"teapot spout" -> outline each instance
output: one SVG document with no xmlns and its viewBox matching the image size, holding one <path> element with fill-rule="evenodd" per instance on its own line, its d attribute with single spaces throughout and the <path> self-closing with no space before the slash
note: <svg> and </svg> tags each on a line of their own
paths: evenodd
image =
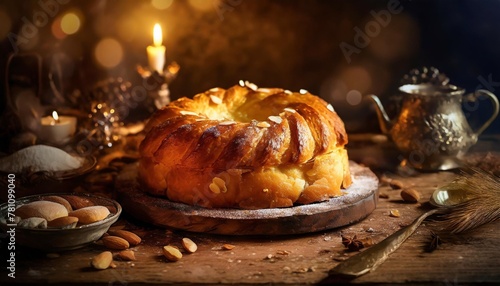
<svg viewBox="0 0 500 286">
<path fill-rule="evenodd" d="M 390 129 L 392 128 L 392 124 L 379 98 L 375 95 L 369 95 L 368 98 L 370 98 L 375 104 L 377 114 L 380 127 L 381 131 L 385 134 L 389 134 Z"/>
</svg>

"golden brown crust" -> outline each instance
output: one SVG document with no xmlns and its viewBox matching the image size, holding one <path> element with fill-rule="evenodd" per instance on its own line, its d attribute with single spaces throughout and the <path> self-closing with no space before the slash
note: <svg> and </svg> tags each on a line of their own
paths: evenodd
<svg viewBox="0 0 500 286">
<path fill-rule="evenodd" d="M 346 151 L 347 137 L 342 121 L 329 105 L 319 97 L 309 94 L 292 93 L 279 89 L 253 89 L 249 87 L 235 86 L 227 90 L 216 88 L 197 95 L 193 99 L 183 98 L 173 102 L 154 114 L 146 126 L 147 134 L 140 147 L 141 153 L 139 176 L 147 191 L 156 195 L 165 196 L 174 201 L 207 207 L 236 207 L 248 209 L 291 206 L 295 203 L 309 203 L 324 200 L 341 194 L 341 186 L 347 187 L 351 182 Z"/>
</svg>

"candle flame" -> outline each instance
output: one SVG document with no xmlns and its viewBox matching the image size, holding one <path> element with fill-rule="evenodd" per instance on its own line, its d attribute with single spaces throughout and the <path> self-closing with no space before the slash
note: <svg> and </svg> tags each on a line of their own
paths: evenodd
<svg viewBox="0 0 500 286">
<path fill-rule="evenodd" d="M 52 116 L 56 122 L 59 120 L 59 117 L 57 112 L 55 111 L 53 111 L 52 114 Z"/>
<path fill-rule="evenodd" d="M 162 45 L 162 31 L 161 26 L 157 23 L 156 23 L 153 30 L 153 41 L 155 46 L 158 47 Z"/>
</svg>

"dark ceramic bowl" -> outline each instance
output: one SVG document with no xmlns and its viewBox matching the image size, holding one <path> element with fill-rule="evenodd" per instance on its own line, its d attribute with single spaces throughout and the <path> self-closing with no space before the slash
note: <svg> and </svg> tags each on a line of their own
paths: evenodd
<svg viewBox="0 0 500 286">
<path fill-rule="evenodd" d="M 10 212 L 8 202 L 0 205 L 0 227 L 7 232 L 8 240 L 10 239 L 10 231 L 15 231 L 14 242 L 17 245 L 28 247 L 48 252 L 53 252 L 77 249 L 85 246 L 99 239 L 119 217 L 122 211 L 121 205 L 117 202 L 111 199 L 87 194 L 70 194 L 48 193 L 20 198 L 15 200 L 15 207 L 34 201 L 39 201 L 43 196 L 60 195 L 71 195 L 80 196 L 89 199 L 97 205 L 107 206 L 110 212 L 107 218 L 97 222 L 85 225 L 78 226 L 72 229 L 37 229 L 17 227 L 16 225 L 10 225 L 6 223 L 7 212 Z"/>
<path fill-rule="evenodd" d="M 71 192 L 75 188 L 83 183 L 86 175 L 96 169 L 97 159 L 93 156 L 88 156 L 84 157 L 84 161 L 81 167 L 76 169 L 64 171 L 51 172 L 47 171 L 31 172 L 13 173 L 15 177 L 15 191 L 24 195 L 33 195 L 50 192 L 56 192 L 66 193 Z M 3 189 L 7 189 L 9 174 L 12 174 L 4 171 L 0 171 L 1 180 L 0 181 L 0 185 Z M 2 196 L 2 200 L 5 201 L 4 196 Z"/>
</svg>

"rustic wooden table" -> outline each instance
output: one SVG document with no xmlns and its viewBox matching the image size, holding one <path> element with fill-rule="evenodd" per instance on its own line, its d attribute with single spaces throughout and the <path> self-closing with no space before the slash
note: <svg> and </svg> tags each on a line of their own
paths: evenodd
<svg viewBox="0 0 500 286">
<path fill-rule="evenodd" d="M 193 233 L 153 227 L 124 214 L 115 227 L 132 230 L 142 237 L 142 243 L 132 248 L 138 260 L 132 262 L 116 261 L 117 268 L 97 271 L 89 267 L 89 260 L 106 248 L 97 243 L 78 250 L 51 254 L 25 249 L 18 249 L 16 253 L 16 279 L 9 278 L 5 266 L 1 271 L 0 283 L 33 283 L 83 284 L 92 283 L 112 285 L 126 285 L 150 283 L 166 284 L 313 284 L 339 282 L 347 282 L 355 284 L 394 283 L 427 284 L 443 284 L 448 285 L 461 284 L 500 283 L 500 221 L 488 224 L 466 234 L 441 237 L 443 242 L 432 252 L 425 251 L 431 240 L 431 226 L 426 222 L 383 264 L 373 272 L 349 281 L 329 277 L 328 271 L 342 261 L 357 253 L 348 250 L 342 245 L 341 235 L 369 239 L 376 243 L 413 221 L 417 216 L 429 208 L 428 199 L 436 187 L 454 179 L 457 175 L 452 172 L 420 173 L 411 176 L 401 175 L 382 169 L 373 168 L 378 176 L 399 180 L 405 186 L 418 190 L 422 194 L 419 203 L 404 203 L 401 199 L 399 189 L 394 189 L 382 181 L 379 190 L 380 196 L 377 207 L 367 218 L 360 222 L 336 229 L 307 234 L 288 236 L 228 236 Z M 194 254 L 186 254 L 179 262 L 169 262 L 162 256 L 162 246 L 169 244 L 179 245 L 183 237 L 191 238 L 199 247 Z M 370 165 L 377 161 L 377 157 L 366 156 L 369 147 L 365 146 L 359 152 L 351 148 L 351 159 Z M 4 239 L 1 246 L 3 263 L 5 264 L 7 245 Z M 390 210 L 399 210 L 401 217 L 389 216 Z M 230 250 L 223 249 L 224 243 L 236 246 Z"/>
</svg>

